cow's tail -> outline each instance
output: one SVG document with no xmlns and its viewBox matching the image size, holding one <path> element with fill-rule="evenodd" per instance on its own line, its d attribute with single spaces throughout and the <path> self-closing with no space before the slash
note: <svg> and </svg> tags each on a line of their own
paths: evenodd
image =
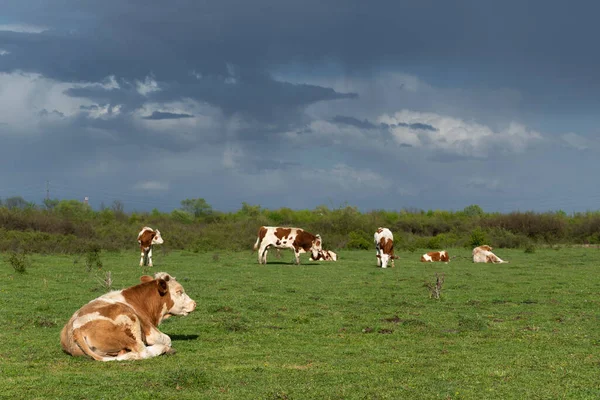
<svg viewBox="0 0 600 400">
<path fill-rule="evenodd" d="M 260 242 L 260 236 L 258 236 L 256 241 L 253 247 L 253 252 L 257 250 L 259 246 Z"/>
<path fill-rule="evenodd" d="M 73 330 L 73 340 L 80 348 L 85 354 L 91 357 L 96 360 L 101 361 L 109 361 L 115 358 L 109 357 L 103 357 L 97 354 L 90 348 L 81 331 L 81 329 L 77 328 Z"/>
</svg>

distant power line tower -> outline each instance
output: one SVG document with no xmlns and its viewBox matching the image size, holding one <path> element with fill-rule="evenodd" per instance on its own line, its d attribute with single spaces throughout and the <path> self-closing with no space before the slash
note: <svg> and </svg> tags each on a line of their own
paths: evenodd
<svg viewBox="0 0 600 400">
<path fill-rule="evenodd" d="M 50 196 L 49 187 L 49 180 L 47 180 L 46 183 L 46 200 L 49 200 Z"/>
</svg>

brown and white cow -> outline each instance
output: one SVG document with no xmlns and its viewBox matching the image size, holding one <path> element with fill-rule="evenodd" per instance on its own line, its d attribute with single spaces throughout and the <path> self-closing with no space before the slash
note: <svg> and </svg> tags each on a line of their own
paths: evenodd
<svg viewBox="0 0 600 400">
<path fill-rule="evenodd" d="M 156 244 L 162 244 L 164 242 L 159 230 L 154 230 L 149 227 L 145 227 L 138 233 L 138 242 L 140 245 L 141 253 L 140 266 L 147 266 L 152 267 L 152 246 Z"/>
<path fill-rule="evenodd" d="M 254 245 L 254 250 L 258 250 L 258 260 L 259 264 L 266 264 L 268 250 L 271 246 L 283 249 L 288 248 L 294 251 L 296 264 L 300 263 L 299 255 L 306 252 L 310 252 L 313 259 L 317 259 L 322 249 L 322 242 L 319 234 L 314 235 L 299 228 L 279 227 L 272 227 L 262 226 L 258 232 L 257 239 Z"/>
<path fill-rule="evenodd" d="M 483 245 L 474 248 L 472 253 L 473 257 L 473 262 L 478 263 L 509 263 L 503 260 L 490 251 L 493 248 L 487 245 Z"/>
<path fill-rule="evenodd" d="M 442 250 L 444 251 L 435 251 L 429 252 L 421 256 L 421 262 L 439 262 L 437 261 L 445 262 L 449 262 L 449 256 L 447 252 L 448 251 Z"/>
<path fill-rule="evenodd" d="M 162 320 L 172 315 L 187 315 L 195 309 L 197 303 L 189 297 L 175 278 L 164 272 L 155 273 L 154 277 L 142 275 L 140 284 L 123 290 L 113 291 L 91 301 L 75 312 L 61 332 L 61 346 L 64 351 L 73 356 L 87 356 L 100 361 L 125 360 L 137 360 L 173 352 L 170 337 L 156 329 Z"/>
<path fill-rule="evenodd" d="M 311 261 L 316 261 L 320 260 L 327 261 L 337 261 L 337 254 L 334 252 L 330 250 L 323 250 L 318 254 L 317 258 L 313 258 L 312 253 L 309 259 Z"/>
<path fill-rule="evenodd" d="M 386 268 L 389 261 L 391 260 L 391 267 L 394 267 L 394 260 L 400 258 L 394 254 L 393 243 L 393 235 L 391 231 L 387 228 L 379 227 L 374 235 L 374 240 L 376 247 L 377 266 L 379 267 Z"/>
</svg>

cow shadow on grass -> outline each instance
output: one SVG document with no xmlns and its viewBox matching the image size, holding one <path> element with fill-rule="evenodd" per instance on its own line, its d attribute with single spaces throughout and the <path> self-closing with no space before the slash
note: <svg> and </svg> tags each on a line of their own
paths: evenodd
<svg viewBox="0 0 600 400">
<path fill-rule="evenodd" d="M 321 265 L 321 263 L 315 262 L 301 262 L 300 264 L 296 264 L 292 261 L 293 262 L 277 261 L 269 261 L 266 265 L 278 265 L 297 266 L 310 266 Z M 266 264 L 257 264 L 260 265 L 264 265 Z"/>
<path fill-rule="evenodd" d="M 194 340 L 198 339 L 199 335 L 195 334 L 191 334 L 193 335 L 169 335 L 172 341 L 183 341 Z"/>
</svg>

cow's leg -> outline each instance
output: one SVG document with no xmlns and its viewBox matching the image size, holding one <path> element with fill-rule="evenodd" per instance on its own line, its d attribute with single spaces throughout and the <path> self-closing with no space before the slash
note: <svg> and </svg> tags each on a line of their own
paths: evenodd
<svg viewBox="0 0 600 400">
<path fill-rule="evenodd" d="M 140 267 L 144 266 L 144 263 L 145 251 L 143 248 L 141 251 L 141 256 L 139 265 Z"/>
<path fill-rule="evenodd" d="M 149 345 L 153 345 L 158 344 L 165 345 L 169 347 L 171 347 L 171 340 L 169 336 L 161 332 L 157 329 L 156 328 L 152 328 L 149 335 L 146 335 L 146 343 Z"/>
<path fill-rule="evenodd" d="M 298 265 L 300 264 L 300 256 L 299 258 L 300 253 L 298 251 L 294 250 L 295 260 L 295 264 Z"/>
<path fill-rule="evenodd" d="M 152 248 L 153 246 L 151 245 L 148 251 L 148 266 L 151 267 L 153 266 L 152 261 Z"/>
<path fill-rule="evenodd" d="M 266 264 L 267 262 L 267 254 L 269 246 L 270 245 L 267 245 L 261 244 L 260 249 L 259 247 L 258 258 L 259 264 Z"/>
<path fill-rule="evenodd" d="M 377 251 L 376 256 L 377 263 L 377 267 L 381 267 L 382 265 L 381 259 L 379 251 Z"/>
</svg>

